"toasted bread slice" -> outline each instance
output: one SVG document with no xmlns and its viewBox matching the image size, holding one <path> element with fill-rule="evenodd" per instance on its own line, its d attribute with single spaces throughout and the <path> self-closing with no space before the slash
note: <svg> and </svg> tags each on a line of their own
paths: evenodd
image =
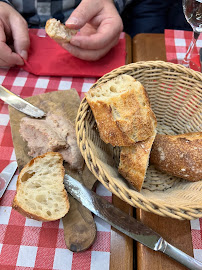
<svg viewBox="0 0 202 270">
<path fill-rule="evenodd" d="M 109 143 L 114 146 L 129 146 L 135 144 L 136 142 L 145 140 L 155 134 L 156 126 L 157 125 L 156 118 L 150 106 L 149 99 L 145 90 L 141 83 L 135 80 L 132 76 L 126 75 L 120 75 L 98 86 L 92 87 L 86 95 L 86 99 L 90 106 L 94 115 L 98 128 L 101 139 L 106 143 Z"/>
<path fill-rule="evenodd" d="M 45 28 L 46 33 L 48 34 L 50 38 L 54 39 L 56 42 L 61 43 L 67 43 L 71 40 L 72 36 L 74 36 L 77 32 L 77 30 L 70 29 L 68 28 L 58 20 L 54 19 L 56 18 L 51 18 L 53 19 L 49 19 L 46 23 Z"/>
<path fill-rule="evenodd" d="M 12 207 L 18 211 L 25 216 L 36 220 L 43 221 L 50 221 L 57 220 L 61 218 L 66 215 L 69 209 L 69 202 L 68 198 L 67 193 L 64 188 L 63 180 L 64 176 L 63 158 L 62 158 L 61 154 L 54 152 L 49 152 L 45 154 L 37 157 L 33 159 L 23 168 L 18 177 L 17 184 L 17 192 L 15 197 L 13 201 Z"/>
</svg>

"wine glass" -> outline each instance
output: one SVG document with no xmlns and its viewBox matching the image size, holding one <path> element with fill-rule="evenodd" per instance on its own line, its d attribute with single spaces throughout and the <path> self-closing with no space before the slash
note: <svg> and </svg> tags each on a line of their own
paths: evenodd
<svg viewBox="0 0 202 270">
<path fill-rule="evenodd" d="M 196 43 L 197 40 L 199 36 L 202 31 L 202 0 L 183 0 L 183 10 L 185 17 L 187 21 L 191 26 L 193 30 L 193 34 L 191 42 L 184 58 L 182 62 L 182 65 L 200 71 L 200 67 L 199 67 L 194 63 L 191 60 Z"/>
</svg>

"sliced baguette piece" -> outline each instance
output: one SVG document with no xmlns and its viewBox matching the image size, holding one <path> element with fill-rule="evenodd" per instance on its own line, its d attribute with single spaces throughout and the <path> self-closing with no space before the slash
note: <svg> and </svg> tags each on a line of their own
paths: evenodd
<svg viewBox="0 0 202 270">
<path fill-rule="evenodd" d="M 65 191 L 63 182 L 64 174 L 63 160 L 62 155 L 56 152 L 49 152 L 31 160 L 21 171 L 18 177 L 17 184 L 17 192 L 15 197 L 13 201 L 12 207 L 23 215 L 30 218 L 41 221 L 52 221 L 57 220 L 61 218 L 66 215 L 70 207 L 67 192 Z"/>
<path fill-rule="evenodd" d="M 137 142 L 135 145 L 126 147 L 121 147 L 120 158 L 120 162 L 118 168 L 119 173 L 134 186 L 137 190 L 137 191 L 141 191 L 142 187 L 146 174 L 147 169 L 149 164 L 149 158 L 153 142 L 154 142 L 155 137 L 156 133 L 155 134 L 144 141 Z"/>
<path fill-rule="evenodd" d="M 139 141 L 145 140 L 149 137 L 155 135 L 156 125 L 156 118 L 150 106 L 149 99 L 145 90 L 141 83 L 135 80 L 132 76 L 126 75 L 120 75 L 102 84 L 94 87 L 90 89 L 86 96 L 87 101 L 91 108 L 95 118 L 101 139 L 106 143 L 109 143 L 114 146 L 129 146 L 134 144 Z"/>
<path fill-rule="evenodd" d="M 77 32 L 77 30 L 70 29 L 63 24 L 58 20 L 54 18 L 50 18 L 46 23 L 45 28 L 46 33 L 48 34 L 50 38 L 54 39 L 56 42 L 61 43 L 67 43 L 71 40 L 72 36 L 74 36 Z"/>
<path fill-rule="evenodd" d="M 189 181 L 198 181 L 202 180 L 202 132 L 194 132 L 192 133 L 188 133 L 176 135 L 169 135 L 157 134 L 156 138 L 153 145 L 150 157 L 150 163 L 154 165 L 156 169 L 157 169 L 170 175 L 178 177 L 185 179 Z"/>
</svg>

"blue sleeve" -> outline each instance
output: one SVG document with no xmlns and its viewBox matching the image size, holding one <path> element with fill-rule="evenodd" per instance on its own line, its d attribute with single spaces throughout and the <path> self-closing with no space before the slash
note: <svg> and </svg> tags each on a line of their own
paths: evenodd
<svg viewBox="0 0 202 270">
<path fill-rule="evenodd" d="M 119 13 L 120 15 L 122 13 L 126 6 L 132 2 L 132 0 L 114 0 L 114 3 L 117 9 L 117 10 Z"/>
</svg>

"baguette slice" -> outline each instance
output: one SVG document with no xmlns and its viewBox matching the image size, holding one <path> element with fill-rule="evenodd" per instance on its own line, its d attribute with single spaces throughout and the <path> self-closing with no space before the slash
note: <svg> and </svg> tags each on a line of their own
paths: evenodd
<svg viewBox="0 0 202 270">
<path fill-rule="evenodd" d="M 98 126 L 99 133 L 101 138 L 105 143 L 109 143 L 114 146 L 129 146 L 134 144 L 139 141 L 145 140 L 149 137 L 155 135 L 156 125 L 156 118 L 150 106 L 149 99 L 145 90 L 141 83 L 135 80 L 132 76 L 126 75 L 120 75 L 115 78 L 108 81 L 99 86 L 90 89 L 86 96 L 87 101 L 91 108 Z"/>
<path fill-rule="evenodd" d="M 53 19 L 49 19 L 46 23 L 45 28 L 46 33 L 48 34 L 50 38 L 54 39 L 56 42 L 61 43 L 67 43 L 71 40 L 72 36 L 74 36 L 77 32 L 77 30 L 73 30 L 68 28 L 58 20 L 54 19 L 56 18 L 51 18 Z"/>
<path fill-rule="evenodd" d="M 159 134 L 157 135 L 153 145 L 150 157 L 150 163 L 154 165 L 156 169 L 157 169 L 170 175 L 182 178 L 191 181 L 198 181 L 202 180 L 202 132 L 198 132 L 194 133 L 189 133 L 177 135 L 165 135 Z"/>
<path fill-rule="evenodd" d="M 60 153 L 53 152 L 49 152 L 45 154 L 37 157 L 33 159 L 23 168 L 18 177 L 17 184 L 17 192 L 15 197 L 13 201 L 12 207 L 25 216 L 36 220 L 43 221 L 50 221 L 57 220 L 61 218 L 66 215 L 69 209 L 69 201 L 67 196 L 67 192 L 65 191 L 63 182 L 64 174 L 63 159 Z"/>
<path fill-rule="evenodd" d="M 120 161 L 118 169 L 119 173 L 127 180 L 139 191 L 141 191 L 141 190 L 145 177 L 149 162 L 149 158 L 151 149 L 155 138 L 155 133 L 154 135 L 150 137 L 146 140 L 145 141 L 137 142 L 135 145 L 126 147 L 121 147 L 120 157 Z"/>
</svg>

